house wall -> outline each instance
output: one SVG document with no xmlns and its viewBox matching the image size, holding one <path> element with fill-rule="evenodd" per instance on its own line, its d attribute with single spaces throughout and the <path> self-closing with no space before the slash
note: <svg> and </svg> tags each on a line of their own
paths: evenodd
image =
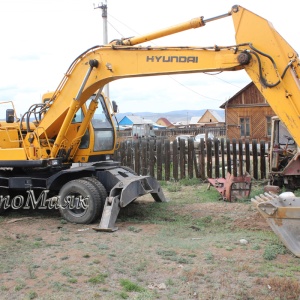
<svg viewBox="0 0 300 300">
<path fill-rule="evenodd" d="M 227 138 L 232 139 L 247 139 L 251 140 L 254 139 L 259 140 L 270 141 L 271 137 L 267 135 L 267 117 L 275 116 L 274 112 L 257 88 L 253 83 L 251 83 L 243 89 L 237 94 L 231 98 L 228 102 L 220 107 L 225 109 L 226 129 Z M 244 118 L 242 117 L 249 118 L 250 124 L 250 135 L 246 137 L 241 136 L 240 123 L 240 118 Z"/>
<path fill-rule="evenodd" d="M 198 122 L 199 123 L 214 123 L 219 121 L 212 115 L 210 111 L 207 110 L 203 115 Z"/>
<path fill-rule="evenodd" d="M 236 138 L 234 139 L 250 139 L 248 140 L 256 139 L 259 141 L 261 140 L 270 141 L 270 136 L 267 136 L 267 117 L 271 117 L 275 115 L 275 114 L 270 106 L 254 106 L 250 107 L 226 107 L 226 123 L 227 137 L 230 139 Z M 245 138 L 241 137 L 239 125 L 240 125 L 240 118 L 245 117 L 250 118 L 250 136 Z"/>
</svg>

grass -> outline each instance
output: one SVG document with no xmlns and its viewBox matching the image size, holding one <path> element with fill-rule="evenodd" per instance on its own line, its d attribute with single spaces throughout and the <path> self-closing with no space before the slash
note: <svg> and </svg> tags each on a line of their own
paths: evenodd
<svg viewBox="0 0 300 300">
<path fill-rule="evenodd" d="M 276 259 L 277 255 L 280 254 L 285 254 L 287 253 L 287 249 L 281 244 L 268 244 L 265 249 L 263 254 L 263 258 L 267 260 L 272 260 Z"/>
<path fill-rule="evenodd" d="M 104 283 L 106 278 L 107 278 L 107 274 L 105 274 L 99 273 L 101 274 L 97 274 L 97 275 L 92 277 L 88 279 L 88 282 L 95 285 L 96 284 Z"/>
<path fill-rule="evenodd" d="M 45 300 L 60 299 L 180 299 L 255 299 L 259 300 L 294 299 L 299 290 L 300 274 L 299 259 L 292 256 L 273 232 L 260 227 L 255 227 L 257 220 L 255 211 L 249 201 L 230 203 L 218 200 L 219 193 L 213 188 L 207 189 L 207 185 L 187 180 L 183 181 L 164 183 L 163 189 L 171 201 L 166 203 L 155 203 L 150 196 L 144 200 L 135 202 L 121 210 L 117 221 L 118 231 L 110 233 L 95 232 L 91 230 L 81 231 L 82 225 L 70 224 L 61 224 L 61 218 L 48 218 L 32 220 L 25 225 L 13 228 L 4 221 L 10 216 L 5 216 L 1 224 L 3 229 L 0 249 L 3 255 L 0 259 L 0 286 L 2 299 L 29 299 L 40 298 Z M 252 193 L 261 193 L 262 185 L 254 181 Z M 43 236 L 39 230 L 42 222 L 44 227 Z M 18 237 L 10 236 L 7 232 L 18 233 Z M 249 243 L 241 244 L 240 239 L 246 239 Z"/>
<path fill-rule="evenodd" d="M 144 288 L 133 282 L 127 279 L 121 279 L 120 282 L 120 284 L 126 292 L 143 292 L 144 290 Z"/>
</svg>

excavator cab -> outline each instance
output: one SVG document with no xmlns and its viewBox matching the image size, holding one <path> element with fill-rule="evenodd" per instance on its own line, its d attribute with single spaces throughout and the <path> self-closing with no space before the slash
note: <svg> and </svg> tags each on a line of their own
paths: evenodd
<svg viewBox="0 0 300 300">
<path fill-rule="evenodd" d="M 110 107 L 107 99 L 102 94 L 97 98 L 98 104 L 94 112 L 90 122 L 82 138 L 77 151 L 73 158 L 73 162 L 82 162 L 101 161 L 109 159 L 112 154 L 114 153 L 116 141 L 116 134 L 114 125 L 111 116 Z M 69 130 L 70 131 L 73 126 L 74 135 L 74 139 L 80 127 L 89 113 L 89 109 L 91 102 L 95 100 L 96 95 L 93 95 L 76 113 Z"/>
</svg>

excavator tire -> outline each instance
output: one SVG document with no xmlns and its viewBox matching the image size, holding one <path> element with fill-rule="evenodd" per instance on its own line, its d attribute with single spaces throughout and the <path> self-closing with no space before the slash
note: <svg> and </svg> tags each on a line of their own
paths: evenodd
<svg viewBox="0 0 300 300">
<path fill-rule="evenodd" d="M 78 179 L 67 182 L 61 189 L 59 195 L 60 196 L 59 203 L 59 210 L 62 217 L 68 221 L 74 223 L 84 224 L 88 224 L 94 221 L 101 212 L 101 208 L 103 205 L 101 197 L 99 193 L 95 184 L 89 181 L 81 179 Z"/>
<path fill-rule="evenodd" d="M 102 214 L 105 202 L 108 195 L 108 194 L 103 184 L 98 180 L 94 177 L 85 177 L 81 179 L 84 180 L 85 180 L 93 184 L 95 187 L 96 188 L 101 200 L 101 206 L 99 210 L 98 210 L 94 220 L 97 220 Z"/>
</svg>

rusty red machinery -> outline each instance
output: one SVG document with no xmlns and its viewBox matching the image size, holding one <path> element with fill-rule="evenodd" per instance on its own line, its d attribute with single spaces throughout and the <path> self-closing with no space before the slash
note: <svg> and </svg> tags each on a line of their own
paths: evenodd
<svg viewBox="0 0 300 300">
<path fill-rule="evenodd" d="M 235 176 L 231 173 L 227 172 L 226 178 L 208 178 L 209 184 L 209 188 L 211 185 L 215 187 L 220 194 L 222 198 L 221 199 L 225 201 L 232 202 L 249 197 L 251 190 L 251 178 L 250 174 L 246 172 L 244 175 L 240 176 Z"/>
</svg>

